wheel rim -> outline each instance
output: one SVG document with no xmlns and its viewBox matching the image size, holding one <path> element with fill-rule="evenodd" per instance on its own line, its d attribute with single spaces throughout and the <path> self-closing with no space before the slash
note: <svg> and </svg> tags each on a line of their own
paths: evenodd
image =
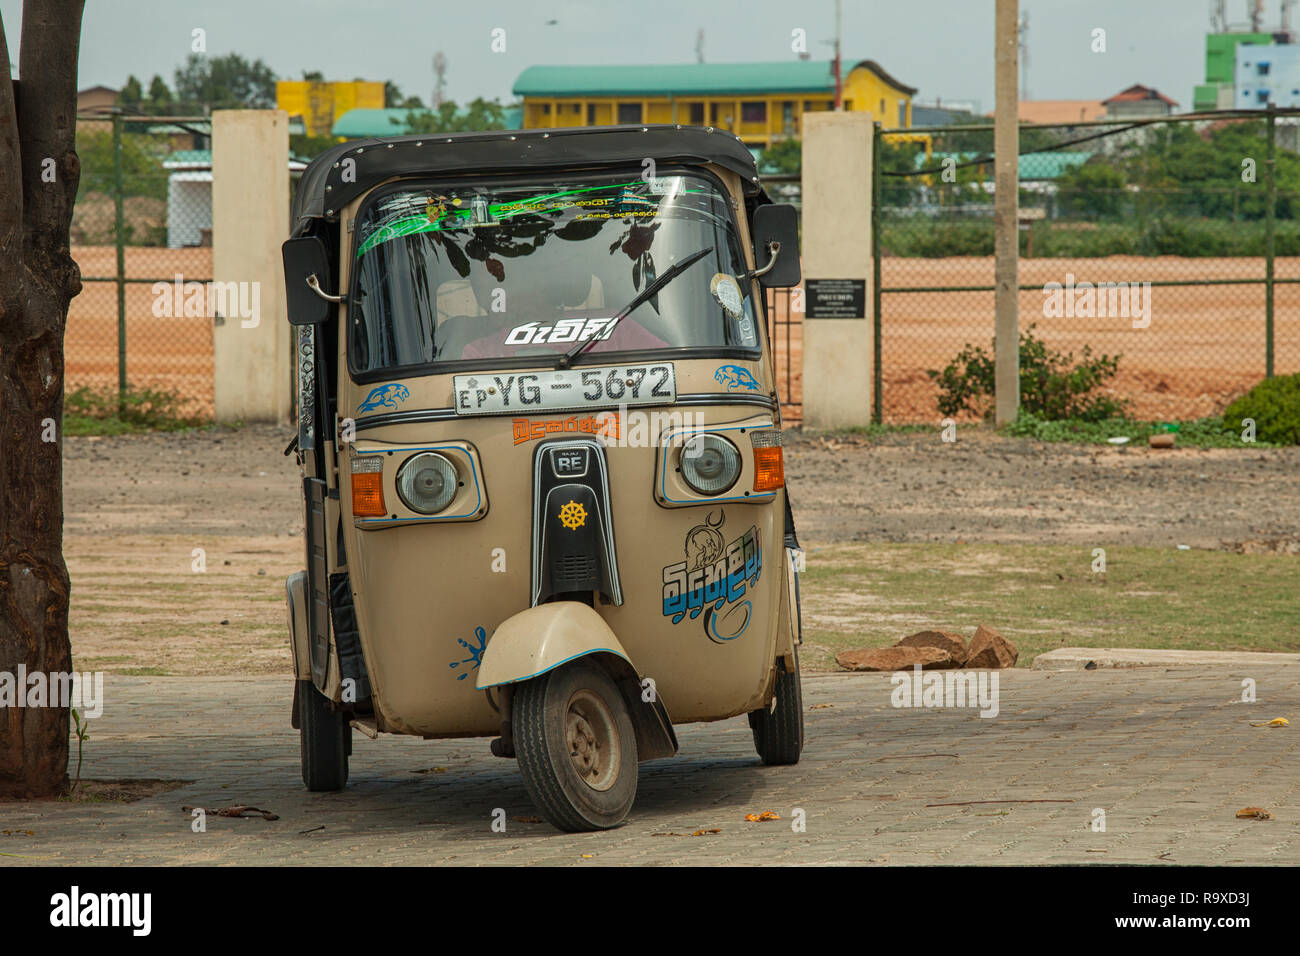
<svg viewBox="0 0 1300 956">
<path fill-rule="evenodd" d="M 620 744 L 614 715 L 604 700 L 592 691 L 584 689 L 575 692 L 570 698 L 566 713 L 566 745 L 573 768 L 579 779 L 590 788 L 597 791 L 608 791 L 618 778 L 621 754 Z"/>
</svg>

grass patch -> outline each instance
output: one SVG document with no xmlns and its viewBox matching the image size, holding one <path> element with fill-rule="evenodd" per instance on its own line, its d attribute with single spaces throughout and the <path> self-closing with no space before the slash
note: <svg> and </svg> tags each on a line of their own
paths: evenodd
<svg viewBox="0 0 1300 956">
<path fill-rule="evenodd" d="M 1005 435 L 1051 442 L 1105 443 L 1111 437 L 1128 436 L 1131 444 L 1145 446 L 1151 435 L 1173 427 L 1177 434 L 1176 447 L 1227 448 L 1279 447 L 1273 443 L 1260 439 L 1252 443 L 1242 442 L 1242 429 L 1226 427 L 1222 419 L 1215 417 L 1179 422 L 1136 421 L 1125 419 L 1109 419 L 1097 422 L 1088 422 L 1076 419 L 1049 421 L 1022 411 L 1016 421 L 1005 426 L 1000 432 Z"/>
<path fill-rule="evenodd" d="M 1298 561 L 1294 556 L 1150 548 L 1106 548 L 1106 572 L 1092 573 L 1093 554 L 1089 547 L 906 543 L 898 544 L 843 544 L 810 548 L 801 582 L 805 647 L 800 655 L 811 670 L 837 670 L 833 655 L 852 648 L 889 646 L 922 628 L 955 631 L 969 639 L 980 623 L 997 629 L 1020 649 L 1019 666 L 1030 666 L 1035 655 L 1066 646 L 1235 651 L 1300 652 L 1300 607 L 1294 599 Z"/>
<path fill-rule="evenodd" d="M 107 436 L 155 431 L 172 431 L 192 429 L 211 424 L 207 419 L 183 413 L 185 400 L 172 391 L 130 387 L 121 397 L 116 389 L 93 389 L 82 387 L 65 394 L 63 430 L 65 435 L 76 436 L 94 435 Z"/>
<path fill-rule="evenodd" d="M 834 430 L 833 434 L 854 435 L 863 436 L 869 438 L 877 438 L 900 434 L 923 433 L 934 433 L 938 427 L 938 417 L 935 424 L 923 423 L 891 424 L 871 423 L 864 426 L 852 426 Z"/>
</svg>

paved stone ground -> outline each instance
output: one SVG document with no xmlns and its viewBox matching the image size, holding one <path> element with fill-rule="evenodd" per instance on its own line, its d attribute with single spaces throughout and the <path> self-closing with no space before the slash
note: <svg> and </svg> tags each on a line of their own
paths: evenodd
<svg viewBox="0 0 1300 956">
<path fill-rule="evenodd" d="M 807 745 L 798 767 L 766 768 L 757 762 L 745 719 L 678 728 L 682 754 L 642 766 L 637 803 L 623 828 L 599 834 L 563 835 L 545 824 L 514 819 L 535 817 L 514 762 L 490 757 L 486 740 L 440 741 L 355 736 L 350 787 L 343 794 L 308 794 L 299 783 L 297 734 L 288 727 L 290 684 L 272 679 L 106 677 L 104 716 L 92 722 L 83 775 L 88 778 L 170 778 L 194 781 L 184 788 L 131 803 L 0 803 L 0 829 L 35 831 L 0 836 L 0 865 L 65 864 L 910 864 L 1300 864 L 1300 668 L 1220 667 L 1078 672 L 1002 671 L 999 716 L 982 720 L 973 709 L 895 709 L 889 674 L 833 675 L 805 678 Z M 211 807 L 251 804 L 279 814 L 278 820 L 207 818 L 207 833 L 192 833 L 184 804 Z M 1268 808 L 1277 818 L 1267 822 L 1237 820 L 1233 813 L 1248 804 Z M 1255 678 L 1259 703 L 1240 703 L 1242 678 Z M 1299 722 L 1283 730 L 1249 726 L 1278 715 Z M 746 812 L 779 811 L 781 822 L 745 823 Z M 789 821 L 796 806 L 806 812 L 806 833 L 793 833 Z M 494 807 L 508 814 L 505 834 L 489 828 Z M 1094 809 L 1106 811 L 1106 832 L 1091 830 Z M 718 835 L 680 836 L 702 828 L 720 828 Z M 1049 802 L 943 804 L 1012 800 Z"/>
</svg>

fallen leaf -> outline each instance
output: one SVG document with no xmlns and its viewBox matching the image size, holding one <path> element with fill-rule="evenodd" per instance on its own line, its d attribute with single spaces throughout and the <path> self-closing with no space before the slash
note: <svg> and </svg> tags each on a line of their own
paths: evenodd
<svg viewBox="0 0 1300 956">
<path fill-rule="evenodd" d="M 813 710 L 831 708 L 835 705 L 828 703 L 820 703 L 814 705 L 809 709 Z"/>
<path fill-rule="evenodd" d="M 587 854 L 583 853 L 585 854 L 581 854 L 581 858 L 584 859 L 589 859 L 593 858 L 593 854 Z"/>
<path fill-rule="evenodd" d="M 1266 722 L 1252 722 L 1250 726 L 1257 727 L 1285 727 L 1289 726 L 1289 721 L 1283 717 L 1278 717 Z"/>
<path fill-rule="evenodd" d="M 515 822 L 528 823 L 540 823 L 544 822 L 541 817 L 531 816 L 516 816 L 512 818 Z"/>
<path fill-rule="evenodd" d="M 6 829 L 2 831 L 4 835 L 8 836 L 17 835 L 21 835 L 34 836 L 34 831 L 22 829 Z"/>
<path fill-rule="evenodd" d="M 721 832 L 721 828 L 712 828 L 710 829 L 701 829 L 695 831 L 690 835 L 696 837 L 711 834 L 716 834 Z"/>
<path fill-rule="evenodd" d="M 1235 817 L 1242 819 L 1271 820 L 1275 817 L 1271 812 L 1259 807 L 1246 807 L 1237 811 Z"/>
</svg>

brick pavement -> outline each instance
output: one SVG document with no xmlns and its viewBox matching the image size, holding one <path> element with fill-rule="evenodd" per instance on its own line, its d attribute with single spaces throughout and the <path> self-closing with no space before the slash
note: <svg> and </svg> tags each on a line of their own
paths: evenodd
<svg viewBox="0 0 1300 956">
<path fill-rule="evenodd" d="M 486 739 L 449 741 L 355 735 L 350 786 L 343 794 L 308 794 L 299 780 L 297 734 L 288 726 L 290 683 L 279 679 L 105 677 L 105 715 L 92 722 L 82 776 L 95 779 L 156 777 L 194 781 L 183 788 L 132 803 L 0 803 L 0 829 L 35 831 L 0 837 L 1 866 L 42 864 L 652 864 L 1046 864 L 1061 863 L 1300 864 L 1300 723 L 1285 729 L 1254 728 L 1249 722 L 1284 716 L 1300 721 L 1300 669 L 1250 666 L 1047 672 L 1020 670 L 1000 673 L 1000 714 L 984 720 L 972 709 L 895 709 L 888 674 L 806 676 L 807 745 L 797 767 L 765 768 L 757 762 L 745 719 L 677 728 L 683 751 L 676 758 L 642 765 L 638 800 L 625 826 L 605 833 L 569 835 L 515 817 L 535 817 L 514 763 L 489 756 Z M 182 804 L 210 807 L 251 804 L 280 814 L 277 821 L 207 817 L 207 833 L 193 833 Z M 1246 805 L 1264 806 L 1277 816 L 1269 822 L 1236 820 L 1233 812 Z M 992 800 L 1071 801 L 934 807 L 927 804 Z M 1255 678 L 1259 703 L 1240 703 L 1242 677 Z M 746 812 L 779 811 L 782 822 L 745 823 Z M 806 812 L 806 833 L 792 832 L 789 822 L 796 806 Z M 505 834 L 489 828 L 494 807 L 508 814 Z M 656 835 L 715 827 L 722 832 L 701 837 Z M 1091 830 L 1094 808 L 1106 811 L 1106 832 Z"/>
</svg>

